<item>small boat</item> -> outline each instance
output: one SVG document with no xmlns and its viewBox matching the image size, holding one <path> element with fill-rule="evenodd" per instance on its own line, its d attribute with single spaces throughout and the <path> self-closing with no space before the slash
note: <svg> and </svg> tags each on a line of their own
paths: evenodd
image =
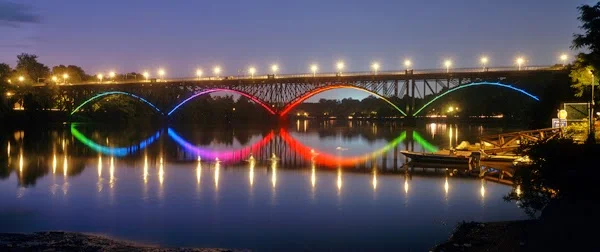
<svg viewBox="0 0 600 252">
<path fill-rule="evenodd" d="M 472 159 L 472 155 L 467 154 L 467 152 L 458 152 L 448 151 L 448 153 L 437 152 L 435 153 L 424 153 L 408 151 L 401 151 L 399 152 L 411 159 L 411 161 L 417 162 L 428 163 L 441 163 L 464 164 L 469 164 Z"/>
</svg>

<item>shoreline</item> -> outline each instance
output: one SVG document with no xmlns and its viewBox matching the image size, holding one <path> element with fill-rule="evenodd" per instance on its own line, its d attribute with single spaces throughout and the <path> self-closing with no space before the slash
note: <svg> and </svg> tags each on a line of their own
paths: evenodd
<svg viewBox="0 0 600 252">
<path fill-rule="evenodd" d="M 435 252 L 448 251 L 530 251 L 535 250 L 536 238 L 536 234 L 540 227 L 539 220 L 519 220 L 517 221 L 489 222 L 462 222 L 457 226 L 448 240 L 437 245 L 430 250 Z"/>
<path fill-rule="evenodd" d="M 0 233 L 0 250 L 5 250 L 28 251 L 32 250 L 37 251 L 133 251 L 156 251 L 169 252 L 182 251 L 205 252 L 245 252 L 250 250 L 227 249 L 219 248 L 175 248 L 163 247 L 121 240 L 102 235 L 85 233 L 56 231 L 48 231 L 46 232 L 22 233 Z"/>
</svg>

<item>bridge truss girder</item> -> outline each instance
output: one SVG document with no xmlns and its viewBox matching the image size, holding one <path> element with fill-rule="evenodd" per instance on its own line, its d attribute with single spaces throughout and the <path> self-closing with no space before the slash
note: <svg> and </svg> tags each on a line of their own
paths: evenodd
<svg viewBox="0 0 600 252">
<path fill-rule="evenodd" d="M 393 74 L 350 76 L 304 77 L 293 78 L 245 79 L 200 80 L 189 80 L 161 82 L 117 83 L 101 83 L 58 87 L 58 98 L 63 100 L 65 105 L 61 109 L 70 111 L 78 105 L 94 96 L 107 91 L 119 91 L 131 93 L 144 98 L 164 111 L 168 111 L 181 102 L 197 93 L 213 89 L 229 90 L 248 95 L 276 110 L 280 111 L 295 102 L 317 93 L 330 87 L 350 87 L 367 91 L 388 98 L 398 98 L 393 100 L 403 99 L 404 110 L 411 116 L 415 109 L 415 100 L 425 103 L 433 99 L 442 92 L 469 83 L 486 81 L 491 82 L 500 82 L 513 85 L 521 85 L 522 81 L 530 81 L 532 77 L 559 74 L 565 75 L 567 71 L 547 70 L 528 71 L 482 72 L 448 73 L 422 74 L 409 71 Z"/>
</svg>

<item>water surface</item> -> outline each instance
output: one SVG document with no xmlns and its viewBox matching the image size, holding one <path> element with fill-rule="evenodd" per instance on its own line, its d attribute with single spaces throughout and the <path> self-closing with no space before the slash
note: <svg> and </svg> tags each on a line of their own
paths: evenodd
<svg viewBox="0 0 600 252">
<path fill-rule="evenodd" d="M 164 128 L 130 129 L 115 129 L 98 125 L 66 125 L 62 128 L 45 130 L 12 130 L 5 132 L 0 139 L 3 148 L 0 163 L 0 232 L 28 232 L 50 230 L 78 231 L 104 234 L 119 238 L 164 246 L 246 248 L 257 250 L 361 250 L 394 249 L 424 251 L 447 239 L 453 228 L 461 221 L 500 221 L 526 218 L 525 214 L 513 203 L 503 201 L 502 196 L 510 191 L 511 187 L 469 177 L 456 176 L 443 167 L 435 168 L 403 167 L 407 160 L 400 154 L 399 150 L 433 151 L 455 145 L 463 140 L 474 141 L 479 134 L 495 133 L 506 129 L 473 125 L 428 124 L 424 127 L 408 128 L 391 123 L 380 123 L 337 121 L 297 121 L 284 128 L 260 127 L 251 129 L 239 127 L 206 128 L 173 126 Z"/>
</svg>

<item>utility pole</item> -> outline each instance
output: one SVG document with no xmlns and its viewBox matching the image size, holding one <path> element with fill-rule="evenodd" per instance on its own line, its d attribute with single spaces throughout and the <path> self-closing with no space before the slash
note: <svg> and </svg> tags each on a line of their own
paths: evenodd
<svg viewBox="0 0 600 252">
<path fill-rule="evenodd" d="M 591 88 L 592 86 L 591 93 L 591 97 L 590 116 L 590 124 L 589 128 L 591 136 L 595 138 L 595 124 L 594 109 L 595 103 L 594 99 L 595 79 L 594 72 L 590 71 L 590 72 L 592 76 L 592 83 Z"/>
</svg>

